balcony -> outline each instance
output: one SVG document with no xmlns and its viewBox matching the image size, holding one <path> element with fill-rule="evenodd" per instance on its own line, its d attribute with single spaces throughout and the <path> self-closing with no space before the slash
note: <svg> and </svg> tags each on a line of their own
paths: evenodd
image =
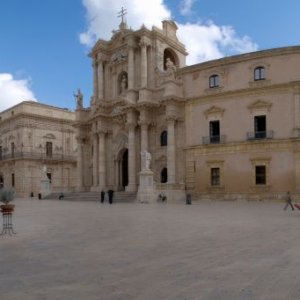
<svg viewBox="0 0 300 300">
<path fill-rule="evenodd" d="M 47 155 L 46 153 L 32 152 L 26 152 L 20 151 L 22 152 L 17 152 L 6 154 L 4 154 L 0 155 L 0 161 L 12 160 L 29 159 L 37 160 L 50 161 L 60 161 L 75 162 L 76 160 L 76 156 L 67 155 L 61 154 L 57 154 Z"/>
<path fill-rule="evenodd" d="M 206 136 L 202 138 L 203 144 L 224 144 L 225 142 L 226 136 L 224 135 L 216 135 L 212 136 Z"/>
<path fill-rule="evenodd" d="M 251 132 L 247 132 L 247 140 L 253 140 L 268 139 L 272 139 L 273 137 L 273 131 L 271 130 L 269 131 L 261 131 Z"/>
</svg>

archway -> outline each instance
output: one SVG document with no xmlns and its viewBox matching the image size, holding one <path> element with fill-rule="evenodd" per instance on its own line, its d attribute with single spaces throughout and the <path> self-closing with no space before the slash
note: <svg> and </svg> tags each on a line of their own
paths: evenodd
<svg viewBox="0 0 300 300">
<path fill-rule="evenodd" d="M 128 149 L 126 148 L 122 148 L 124 149 L 120 150 L 118 157 L 117 169 L 118 179 L 117 186 L 118 184 L 118 190 L 125 190 L 125 188 L 128 184 Z"/>
<path fill-rule="evenodd" d="M 166 66 L 167 59 L 170 59 L 173 63 L 175 66 L 179 64 L 177 56 L 173 50 L 169 48 L 166 48 L 164 51 L 164 60 L 163 62 L 164 70 L 168 69 L 167 68 L 167 64 Z"/>
</svg>

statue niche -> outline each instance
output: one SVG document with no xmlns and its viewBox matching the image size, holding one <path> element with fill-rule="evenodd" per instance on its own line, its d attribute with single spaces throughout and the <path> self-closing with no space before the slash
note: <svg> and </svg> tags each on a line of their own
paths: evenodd
<svg viewBox="0 0 300 300">
<path fill-rule="evenodd" d="M 121 72 L 119 75 L 118 81 L 118 85 L 119 95 L 120 95 L 124 94 L 127 91 L 128 87 L 128 76 L 126 72 Z"/>
</svg>

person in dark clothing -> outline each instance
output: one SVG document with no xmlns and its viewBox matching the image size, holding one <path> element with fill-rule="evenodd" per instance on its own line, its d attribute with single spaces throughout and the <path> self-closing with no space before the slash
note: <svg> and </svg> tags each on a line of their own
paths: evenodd
<svg viewBox="0 0 300 300">
<path fill-rule="evenodd" d="M 109 199 L 109 203 L 112 204 L 113 202 L 113 195 L 114 191 L 110 189 L 109 191 L 108 189 L 108 193 L 107 191 Z"/>
<path fill-rule="evenodd" d="M 101 194 L 101 203 L 104 203 L 105 197 L 105 193 L 102 189 Z"/>
<path fill-rule="evenodd" d="M 288 207 L 289 205 L 292 209 L 293 210 L 294 210 L 294 206 L 293 206 L 292 201 L 289 190 L 287 193 L 286 200 L 286 206 L 285 204 L 284 209 L 285 211 Z"/>
<path fill-rule="evenodd" d="M 64 198 L 64 194 L 61 192 L 59 196 L 59 200 L 62 200 Z"/>
</svg>

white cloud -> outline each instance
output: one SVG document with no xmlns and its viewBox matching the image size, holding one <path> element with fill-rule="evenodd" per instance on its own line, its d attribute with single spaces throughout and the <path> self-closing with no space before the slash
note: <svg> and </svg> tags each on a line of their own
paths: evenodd
<svg viewBox="0 0 300 300">
<path fill-rule="evenodd" d="M 117 14 L 122 6 L 128 10 L 127 20 L 127 24 L 134 29 L 140 28 L 142 24 L 151 29 L 153 24 L 161 28 L 161 21 L 171 17 L 171 12 L 164 3 L 163 0 L 153 0 L 150 2 L 147 0 L 116 0 L 112 1 L 104 0 L 83 0 L 83 4 L 87 11 L 87 30 L 80 35 L 80 39 L 81 43 L 91 47 L 99 37 L 106 40 L 110 39 L 112 30 L 117 29 L 120 22 L 117 18 Z M 258 46 L 248 36 L 239 37 L 233 27 L 229 26 L 218 26 L 211 21 L 206 23 L 189 23 L 181 24 L 177 22 L 179 39 L 184 43 L 189 54 L 187 58 L 187 64 L 192 64 L 204 61 L 219 58 L 228 55 L 249 52 L 257 50 Z M 181 13 L 188 13 L 193 4 L 194 0 L 182 0 L 181 5 Z"/>
<path fill-rule="evenodd" d="M 122 7 L 126 8 L 128 13 L 125 18 L 131 20 L 126 23 L 134 29 L 140 28 L 143 23 L 146 27 L 150 28 L 154 25 L 161 27 L 161 21 L 170 18 L 171 14 L 170 12 L 163 3 L 163 0 L 151 0 L 151 2 L 146 0 L 115 0 L 111 1 L 105 0 L 83 0 L 83 4 L 87 11 L 88 28 L 86 32 L 80 34 L 80 42 L 85 45 L 92 46 L 98 38 L 106 39 L 110 39 L 112 30 L 117 30 L 121 20 L 116 16 Z"/>
<path fill-rule="evenodd" d="M 178 32 L 179 39 L 186 45 L 188 54 L 187 61 L 188 65 L 219 58 L 230 55 L 249 52 L 257 50 L 258 46 L 247 36 L 242 37 L 238 37 L 234 29 L 230 26 L 217 26 L 212 22 L 205 24 L 193 24 L 189 23 L 183 24 L 178 24 L 179 29 Z"/>
<path fill-rule="evenodd" d="M 180 13 L 185 16 L 186 16 L 192 13 L 192 5 L 194 4 L 195 0 L 182 0 L 180 3 Z"/>
<path fill-rule="evenodd" d="M 30 89 L 29 80 L 27 79 L 22 79 L 20 80 L 14 79 L 12 75 L 8 73 L 0 73 L 0 111 L 2 111 L 25 100 L 34 100 L 35 102 L 35 97 L 33 93 Z"/>
</svg>

